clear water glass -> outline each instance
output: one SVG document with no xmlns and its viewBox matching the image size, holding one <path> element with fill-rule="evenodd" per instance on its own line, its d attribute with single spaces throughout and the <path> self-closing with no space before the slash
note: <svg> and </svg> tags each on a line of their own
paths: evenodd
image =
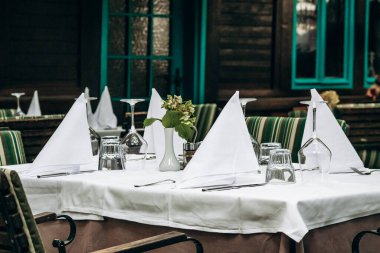
<svg viewBox="0 0 380 253">
<path fill-rule="evenodd" d="M 99 160 L 98 170 L 124 170 L 125 168 L 125 161 L 121 145 L 119 140 L 103 140 L 101 143 L 100 149 Z"/>
<path fill-rule="evenodd" d="M 23 92 L 21 93 L 11 93 L 11 95 L 16 97 L 17 101 L 17 106 L 15 116 L 24 116 L 25 114 L 22 110 L 20 106 L 20 97 L 26 94 Z"/>
<path fill-rule="evenodd" d="M 255 98 L 239 98 L 240 102 L 243 112 L 245 118 L 246 116 L 246 107 L 247 103 L 252 102 L 258 100 Z M 250 137 L 251 141 L 256 157 L 257 159 L 259 155 L 260 145 L 255 139 L 250 132 Z"/>
<path fill-rule="evenodd" d="M 281 149 L 282 147 L 281 143 L 271 142 L 269 143 L 262 143 L 260 146 L 259 158 L 258 160 L 260 165 L 264 165 L 268 164 L 270 156 L 270 151 L 273 150 L 277 149 Z"/>
<path fill-rule="evenodd" d="M 269 183 L 279 184 L 288 183 L 295 183 L 296 181 L 295 171 L 292 163 L 290 150 L 286 149 L 275 149 L 270 151 L 270 155 L 268 165 L 266 172 L 266 182 Z"/>
<path fill-rule="evenodd" d="M 123 152 L 125 156 L 126 161 L 138 160 L 142 160 L 146 159 L 148 144 L 146 140 L 138 133 L 135 127 L 134 120 L 134 112 L 135 104 L 145 101 L 145 99 L 122 99 L 119 101 L 124 102 L 129 104 L 131 108 L 131 126 L 129 130 L 127 135 L 121 140 L 121 144 L 123 148 Z"/>
<path fill-rule="evenodd" d="M 326 104 L 326 101 L 303 101 L 300 103 L 309 105 L 309 107 L 312 106 L 313 112 L 313 126 L 312 137 L 306 141 L 299 151 L 298 156 L 301 172 L 310 171 L 314 171 L 322 173 L 322 177 L 328 173 L 330 169 L 330 165 L 331 161 L 332 153 L 331 151 L 323 141 L 317 137 L 317 132 L 316 125 L 317 119 L 316 117 L 317 107 L 322 104 Z"/>
</svg>

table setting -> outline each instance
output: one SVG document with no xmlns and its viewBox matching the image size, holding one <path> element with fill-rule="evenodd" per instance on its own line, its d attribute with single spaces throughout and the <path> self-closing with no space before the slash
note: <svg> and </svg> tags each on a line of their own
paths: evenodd
<svg viewBox="0 0 380 253">
<path fill-rule="evenodd" d="M 142 140 L 130 154 L 124 153 L 129 147 L 126 140 L 116 138 L 104 139 L 97 155 L 93 155 L 87 118 L 86 98 L 83 94 L 78 98 L 64 120 L 32 164 L 8 167 L 19 172 L 33 212 L 50 211 L 69 214 L 79 220 L 102 220 L 107 217 L 152 225 L 217 233 L 247 234 L 264 233 L 283 233 L 296 242 L 300 242 L 310 230 L 358 218 L 380 213 L 380 174 L 366 169 L 330 111 L 316 90 L 311 91 L 311 98 L 300 155 L 300 164 L 292 162 L 289 150 L 281 148 L 279 144 L 262 145 L 262 150 L 257 154 L 246 125 L 238 91 L 234 94 L 225 106 L 211 129 L 184 168 L 162 170 L 159 165 L 165 157 L 167 142 L 171 142 L 170 153 L 174 153 L 178 159 L 183 152 L 183 145 L 193 138 L 181 139 L 183 132 L 173 131 L 172 138 L 165 138 L 165 122 L 164 118 L 168 110 L 164 105 L 177 99 L 178 104 L 187 104 L 177 97 L 169 97 L 164 102 L 157 92 L 153 89 L 147 117 L 159 119 L 152 122 L 146 127 Z M 318 138 L 331 152 L 326 166 L 326 158 L 319 159 L 318 152 L 304 152 L 310 138 Z M 119 154 L 118 163 L 104 162 L 115 158 L 115 154 Z M 129 154 L 143 159 L 126 159 Z M 130 105 L 139 101 L 129 101 Z M 355 168 L 360 174 L 350 168 Z"/>
</svg>

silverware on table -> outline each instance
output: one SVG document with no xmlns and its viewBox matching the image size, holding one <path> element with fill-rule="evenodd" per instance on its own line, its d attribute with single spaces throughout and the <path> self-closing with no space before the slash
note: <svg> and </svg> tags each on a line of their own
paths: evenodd
<svg viewBox="0 0 380 253">
<path fill-rule="evenodd" d="M 37 178 L 44 178 L 55 177 L 71 175 L 87 173 L 92 173 L 98 170 L 88 170 L 90 171 L 86 171 L 70 172 L 53 173 L 49 174 L 37 175 Z"/>
<path fill-rule="evenodd" d="M 263 186 L 267 184 L 267 182 L 263 183 L 247 184 L 239 185 L 221 186 L 218 187 L 202 188 L 202 192 L 217 191 L 221 191 L 237 189 L 248 187 L 252 187 Z"/>
<path fill-rule="evenodd" d="M 136 187 L 141 187 L 150 186 L 158 184 L 165 182 L 175 183 L 176 181 L 172 179 L 163 179 L 165 180 L 161 180 L 154 182 L 145 184 L 135 185 L 133 186 Z"/>
<path fill-rule="evenodd" d="M 363 175 L 370 175 L 374 172 L 380 172 L 380 170 L 374 169 L 376 170 L 361 170 L 357 168 L 353 167 L 350 167 L 350 169 L 358 174 Z"/>
</svg>

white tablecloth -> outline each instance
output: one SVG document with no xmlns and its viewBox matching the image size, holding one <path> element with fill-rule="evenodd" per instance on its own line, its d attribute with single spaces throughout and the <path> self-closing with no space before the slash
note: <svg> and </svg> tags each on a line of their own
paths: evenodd
<svg viewBox="0 0 380 253">
<path fill-rule="evenodd" d="M 148 161 L 146 167 L 136 166 L 127 166 L 127 171 L 102 171 L 91 173 L 41 179 L 20 175 L 30 204 L 34 213 L 43 211 L 70 212 L 77 218 L 92 219 L 98 219 L 105 216 L 148 224 L 222 233 L 238 233 L 245 234 L 265 232 L 272 233 L 281 232 L 298 242 L 302 239 L 309 230 L 320 227 L 374 214 L 380 213 L 380 173 L 374 173 L 370 176 L 362 176 L 354 173 L 346 174 L 329 175 L 328 180 L 322 182 L 317 178 L 310 180 L 311 176 L 306 175 L 307 180 L 302 180 L 297 173 L 297 183 L 284 185 L 271 185 L 227 191 L 203 192 L 199 189 L 178 189 L 172 184 L 166 184 L 137 188 L 132 185 L 151 182 L 162 179 L 179 179 L 181 172 L 159 172 L 153 161 Z M 264 175 L 253 175 L 243 177 L 242 182 L 255 182 L 264 181 Z M 9 167 L 17 170 L 17 165 Z"/>
</svg>

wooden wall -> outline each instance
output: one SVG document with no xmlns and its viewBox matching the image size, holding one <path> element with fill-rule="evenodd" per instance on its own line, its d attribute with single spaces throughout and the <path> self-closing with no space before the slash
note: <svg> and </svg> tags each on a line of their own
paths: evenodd
<svg viewBox="0 0 380 253">
<path fill-rule="evenodd" d="M 101 0 L 32 0 L 17 0 L 13 1 L 0 1 L 0 28 L 2 35 L 0 41 L 0 107 L 15 107 L 14 98 L 9 96 L 12 91 L 21 91 L 27 93 L 22 99 L 22 108 L 26 111 L 34 89 L 38 89 L 43 113 L 65 113 L 73 102 L 73 98 L 77 97 L 86 85 L 93 87 L 94 92 L 98 91 L 99 73 L 100 29 Z"/>
<path fill-rule="evenodd" d="M 257 102 L 248 105 L 248 112 L 256 114 L 285 114 L 295 106 L 299 106 L 299 101 L 310 98 L 309 90 L 298 91 L 291 90 L 291 77 L 293 14 L 293 1 L 273 0 L 209 0 L 208 33 L 207 43 L 206 100 L 211 101 L 216 101 L 222 104 L 238 89 L 242 97 L 255 97 L 259 98 Z M 360 74 L 363 67 L 362 57 L 363 51 L 363 34 L 360 28 L 360 20 L 355 28 L 356 39 L 361 47 L 355 47 L 355 72 L 359 71 L 355 76 L 354 90 L 338 90 L 342 102 L 354 102 L 369 101 L 364 97 L 365 92 Z M 356 11 L 357 20 L 363 19 L 363 4 L 358 1 Z"/>
</svg>

